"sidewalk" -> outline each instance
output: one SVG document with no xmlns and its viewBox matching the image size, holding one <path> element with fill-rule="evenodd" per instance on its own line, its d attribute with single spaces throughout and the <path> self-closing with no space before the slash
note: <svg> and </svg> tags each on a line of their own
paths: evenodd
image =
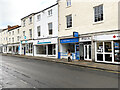
<svg viewBox="0 0 120 90">
<path fill-rule="evenodd" d="M 102 70 L 111 71 L 119 72 L 120 74 L 120 66 L 118 65 L 109 64 L 101 63 L 92 62 L 88 61 L 80 60 L 81 61 L 75 60 L 71 62 L 68 62 L 67 59 L 61 59 L 49 58 L 43 57 L 29 56 L 16 55 L 6 54 L 1 54 L 4 56 L 14 56 L 22 58 L 33 59 L 45 61 L 48 61 L 53 62 L 66 64 L 78 66 L 90 68 L 98 69 Z"/>
</svg>

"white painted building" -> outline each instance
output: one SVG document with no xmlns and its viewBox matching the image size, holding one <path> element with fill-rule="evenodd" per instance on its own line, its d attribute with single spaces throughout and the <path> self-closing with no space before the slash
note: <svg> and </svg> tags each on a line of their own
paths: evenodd
<svg viewBox="0 0 120 90">
<path fill-rule="evenodd" d="M 55 4 L 41 11 L 36 13 L 34 17 L 34 44 L 33 42 L 34 48 L 34 56 L 50 57 L 56 57 L 57 59 L 58 54 L 57 56 L 58 48 L 58 4 Z"/>
</svg>

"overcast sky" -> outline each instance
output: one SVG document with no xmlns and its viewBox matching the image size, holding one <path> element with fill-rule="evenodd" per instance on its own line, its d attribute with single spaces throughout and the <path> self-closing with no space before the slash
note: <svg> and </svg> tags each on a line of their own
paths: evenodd
<svg viewBox="0 0 120 90">
<path fill-rule="evenodd" d="M 6 28 L 8 25 L 20 25 L 21 23 L 20 19 L 23 18 L 23 17 L 35 12 L 41 11 L 41 10 L 50 6 L 56 3 L 57 0 L 0 0 L 0 29 Z"/>
</svg>

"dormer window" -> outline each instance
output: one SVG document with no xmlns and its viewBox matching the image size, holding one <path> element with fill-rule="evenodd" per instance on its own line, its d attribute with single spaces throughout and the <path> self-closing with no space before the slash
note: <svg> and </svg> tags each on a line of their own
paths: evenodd
<svg viewBox="0 0 120 90">
<path fill-rule="evenodd" d="M 32 17 L 29 18 L 30 24 L 32 23 Z"/>
<path fill-rule="evenodd" d="M 41 15 L 37 15 L 37 21 L 40 21 L 41 17 Z"/>
<path fill-rule="evenodd" d="M 52 9 L 48 11 L 48 16 L 51 16 L 52 14 Z"/>
<path fill-rule="evenodd" d="M 23 28 L 25 25 L 25 20 L 23 20 Z"/>
</svg>

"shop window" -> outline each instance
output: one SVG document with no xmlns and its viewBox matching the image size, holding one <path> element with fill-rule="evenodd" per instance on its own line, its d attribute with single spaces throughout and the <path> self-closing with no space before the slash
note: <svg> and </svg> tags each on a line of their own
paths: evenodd
<svg viewBox="0 0 120 90">
<path fill-rule="evenodd" d="M 105 44 L 105 52 L 112 52 L 112 47 L 111 42 L 107 42 L 103 43 Z"/>
<path fill-rule="evenodd" d="M 97 60 L 99 61 L 103 61 L 103 54 L 97 54 Z"/>
<path fill-rule="evenodd" d="M 48 55 L 55 55 L 56 54 L 56 50 L 55 47 L 56 49 L 55 44 L 51 44 L 49 45 L 48 46 Z"/>
<path fill-rule="evenodd" d="M 97 42 L 97 52 L 103 52 L 103 42 Z"/>
<path fill-rule="evenodd" d="M 115 43 L 114 41 L 114 61 L 116 62 L 120 62 L 120 41 L 116 41 Z"/>
<path fill-rule="evenodd" d="M 46 45 L 38 45 L 40 46 L 36 46 L 36 51 L 37 49 L 36 54 L 45 54 L 46 56 Z"/>
<path fill-rule="evenodd" d="M 31 43 L 27 44 L 26 45 L 26 53 L 28 53 L 32 54 L 33 50 L 33 44 Z"/>
<path fill-rule="evenodd" d="M 105 54 L 105 61 L 109 61 L 112 62 L 112 54 Z"/>
</svg>

